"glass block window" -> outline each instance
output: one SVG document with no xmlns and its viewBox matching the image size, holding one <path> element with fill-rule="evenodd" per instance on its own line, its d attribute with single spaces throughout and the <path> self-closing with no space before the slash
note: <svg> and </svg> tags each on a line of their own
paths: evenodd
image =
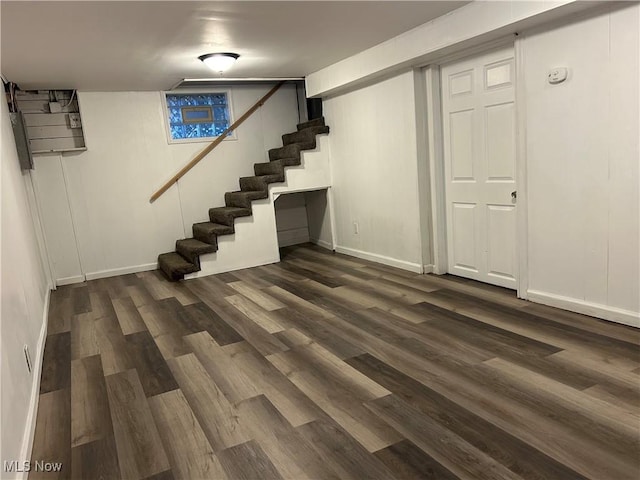
<svg viewBox="0 0 640 480">
<path fill-rule="evenodd" d="M 231 120 L 228 96 L 227 92 L 217 92 L 213 93 L 165 93 L 170 141 L 198 141 L 198 139 L 212 139 L 220 135 L 230 126 Z M 233 131 L 227 137 L 233 137 Z"/>
</svg>

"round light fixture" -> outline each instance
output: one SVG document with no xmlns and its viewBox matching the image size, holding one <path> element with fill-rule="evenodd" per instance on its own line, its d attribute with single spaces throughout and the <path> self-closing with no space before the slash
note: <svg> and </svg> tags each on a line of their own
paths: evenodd
<svg viewBox="0 0 640 480">
<path fill-rule="evenodd" d="M 212 53 L 208 54 L 202 55 L 198 57 L 201 61 L 211 69 L 216 72 L 221 73 L 225 71 L 233 65 L 240 55 L 233 53 Z"/>
</svg>

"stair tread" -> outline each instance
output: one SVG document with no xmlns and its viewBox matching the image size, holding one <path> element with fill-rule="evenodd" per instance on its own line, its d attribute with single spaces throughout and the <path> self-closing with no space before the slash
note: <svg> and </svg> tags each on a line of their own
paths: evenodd
<svg viewBox="0 0 640 480">
<path fill-rule="evenodd" d="M 263 195 L 265 194 L 265 190 L 237 190 L 239 191 L 228 192 L 224 195 L 229 195 L 247 197 L 252 198 L 258 195 Z"/>
<path fill-rule="evenodd" d="M 176 246 L 192 252 L 198 254 L 211 253 L 216 251 L 216 246 L 206 243 L 194 238 L 189 238 L 176 241 Z"/>
<path fill-rule="evenodd" d="M 272 163 L 280 162 L 284 166 L 282 167 L 287 166 L 291 163 L 288 162 L 300 162 L 299 158 L 295 157 L 284 157 L 276 160 L 272 160 L 272 161 L 268 163 Z"/>
<path fill-rule="evenodd" d="M 241 216 L 244 215 L 251 215 L 251 208 L 236 207 L 232 207 L 224 206 L 222 207 L 215 207 L 210 209 L 210 211 L 214 211 L 221 212 L 229 214 Z"/>
<path fill-rule="evenodd" d="M 173 279 L 178 279 L 186 274 L 195 272 L 199 270 L 198 266 L 190 262 L 177 252 L 169 252 L 158 255 L 158 262 L 162 270 Z"/>
<path fill-rule="evenodd" d="M 298 131 L 282 135 L 282 140 L 284 146 L 295 143 L 310 143 L 314 142 L 317 135 L 329 133 L 329 127 L 324 125 L 320 126 L 311 126 Z"/>
<path fill-rule="evenodd" d="M 257 189 L 255 185 L 243 190 L 225 193 L 225 204 L 228 206 L 242 207 L 247 208 L 251 207 L 252 202 L 256 200 L 264 199 L 268 197 L 268 189 L 264 183 L 263 188 Z"/>
<path fill-rule="evenodd" d="M 194 228 L 209 232 L 214 233 L 218 235 L 223 235 L 227 233 L 232 233 L 234 232 L 229 232 L 230 228 L 229 226 L 212 222 L 201 222 L 193 225 Z"/>
<path fill-rule="evenodd" d="M 235 224 L 235 219 L 239 217 L 250 216 L 252 215 L 252 208 L 234 207 L 216 207 L 209 209 L 210 220 L 217 223 L 221 223 L 227 225 L 231 227 Z"/>
<path fill-rule="evenodd" d="M 325 125 L 325 121 L 324 117 L 320 117 L 320 118 L 313 119 L 306 122 L 303 122 L 297 125 L 297 130 L 299 131 L 304 129 L 307 128 L 315 126 L 323 126 Z"/>
<path fill-rule="evenodd" d="M 212 222 L 200 222 L 192 225 L 192 231 L 195 238 L 203 242 L 214 246 L 217 252 L 217 246 L 218 244 L 217 237 L 223 235 L 233 234 L 235 230 L 233 226 L 230 226 Z"/>
<path fill-rule="evenodd" d="M 262 180 L 269 180 L 269 178 L 277 176 L 277 174 L 267 174 L 263 175 L 258 175 L 243 177 L 240 178 L 243 179 L 254 179 L 254 178 Z"/>
</svg>

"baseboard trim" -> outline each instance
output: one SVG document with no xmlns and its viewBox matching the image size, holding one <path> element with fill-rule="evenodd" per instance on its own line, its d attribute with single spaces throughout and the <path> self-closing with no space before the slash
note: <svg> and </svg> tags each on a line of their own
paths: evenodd
<svg viewBox="0 0 640 480">
<path fill-rule="evenodd" d="M 86 281 L 92 280 L 128 274 L 141 272 L 143 271 L 156 270 L 158 267 L 157 263 L 151 263 L 140 265 L 99 271 L 86 274 Z"/>
<path fill-rule="evenodd" d="M 427 264 L 429 265 L 423 265 L 423 271 L 422 273 L 426 274 L 433 273 L 435 270 L 435 265 L 431 264 Z"/>
<path fill-rule="evenodd" d="M 329 242 L 323 240 L 315 239 L 310 239 L 309 241 L 314 244 L 320 247 L 324 248 L 328 250 L 334 250 L 333 245 Z"/>
<path fill-rule="evenodd" d="M 409 262 L 393 258 L 349 248 L 340 246 L 336 246 L 335 249 L 336 252 L 379 263 L 390 266 L 417 273 L 423 273 L 423 268 L 422 264 Z"/>
<path fill-rule="evenodd" d="M 575 312 L 634 327 L 640 328 L 640 314 L 627 310 L 600 304 L 593 303 L 582 300 L 572 298 L 529 289 L 527 292 L 527 300 Z"/>
<path fill-rule="evenodd" d="M 61 286 L 73 284 L 77 283 L 81 283 L 85 281 L 85 277 L 81 275 L 76 276 L 68 277 L 57 279 L 55 281 L 56 286 Z"/>
<path fill-rule="evenodd" d="M 37 346 L 36 359 L 34 365 L 31 396 L 29 404 L 29 409 L 20 452 L 20 457 L 22 462 L 30 461 L 31 457 L 35 433 L 41 377 L 43 363 L 44 349 L 47 335 L 49 306 L 53 285 L 48 285 L 43 309 L 42 324 Z M 27 479 L 29 472 L 23 472 L 16 478 Z"/>
</svg>

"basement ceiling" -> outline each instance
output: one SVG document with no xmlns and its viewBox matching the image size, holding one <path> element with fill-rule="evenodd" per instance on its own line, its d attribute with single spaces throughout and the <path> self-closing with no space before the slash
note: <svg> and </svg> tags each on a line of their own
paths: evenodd
<svg viewBox="0 0 640 480">
<path fill-rule="evenodd" d="M 155 2 L 115 1 L 111 2 L 1 1 L 0 5 L 1 25 L 1 72 L 6 79 L 15 82 L 23 89 L 77 89 L 87 91 L 131 91 L 168 89 L 184 78 L 203 78 L 215 76 L 196 57 L 205 53 L 230 50 L 241 55 L 235 66 L 225 74 L 230 77 L 302 77 L 375 45 L 464 5 L 467 1 L 312 2 L 308 1 L 269 2 L 265 1 Z"/>
</svg>

